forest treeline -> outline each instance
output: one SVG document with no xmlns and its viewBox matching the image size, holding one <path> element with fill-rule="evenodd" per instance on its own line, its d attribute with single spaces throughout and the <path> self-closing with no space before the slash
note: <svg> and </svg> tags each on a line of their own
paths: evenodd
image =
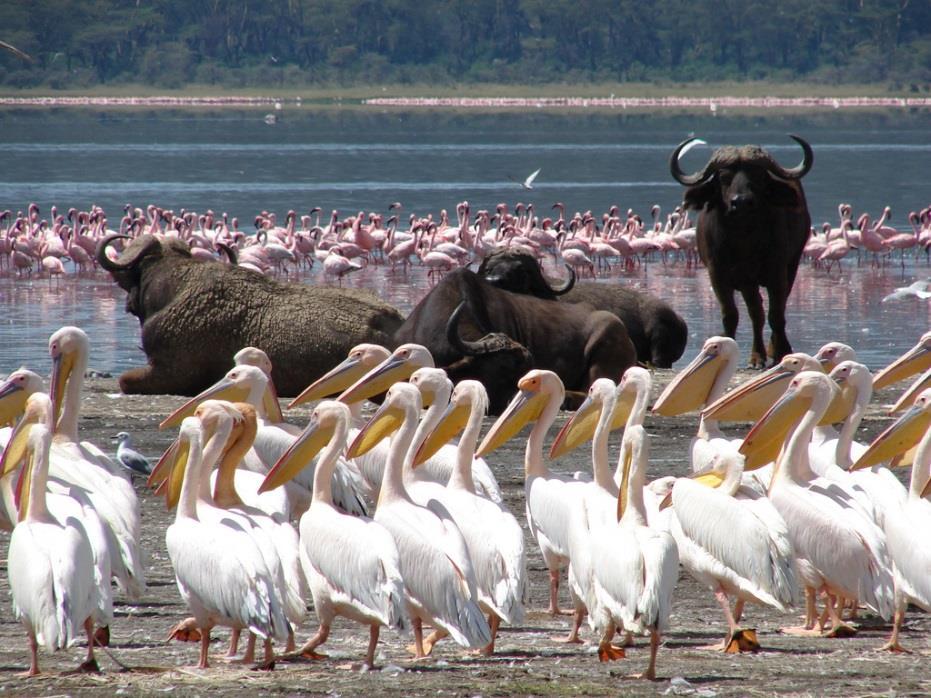
<svg viewBox="0 0 931 698">
<path fill-rule="evenodd" d="M 0 3 L 0 38 L 30 55 L 31 63 L 7 51 L 0 52 L 0 85 L 15 87 L 44 86 L 62 89 L 129 83 L 175 88 L 191 83 L 229 87 L 290 87 L 393 83 L 439 84 L 470 83 L 540 84 L 544 83 L 755 80 L 786 82 L 797 80 L 820 83 L 887 83 L 898 88 L 927 91 L 931 80 L 931 2 L 924 0 L 5 0 Z"/>
</svg>

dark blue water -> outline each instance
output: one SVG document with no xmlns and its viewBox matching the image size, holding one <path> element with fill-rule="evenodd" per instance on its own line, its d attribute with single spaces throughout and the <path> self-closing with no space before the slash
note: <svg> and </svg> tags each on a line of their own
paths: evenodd
<svg viewBox="0 0 931 698">
<path fill-rule="evenodd" d="M 675 144 L 693 132 L 711 144 L 761 142 L 787 167 L 798 163 L 801 151 L 785 134 L 798 133 L 813 143 L 816 164 L 804 183 L 813 221 L 836 220 L 838 202 L 851 202 L 856 215 L 866 210 L 876 217 L 887 204 L 893 208 L 892 225 L 908 230 L 907 213 L 931 204 L 928 164 L 931 153 L 931 114 L 924 112 L 861 113 L 837 111 L 798 115 L 663 115 L 605 112 L 574 114 L 541 112 L 491 114 L 365 110 L 312 110 L 286 107 L 277 125 L 264 124 L 264 111 L 29 109 L 0 110 L 0 146 L 4 154 L 0 178 L 0 209 L 25 210 L 30 201 L 38 202 L 45 217 L 54 203 L 61 210 L 101 205 L 115 228 L 125 204 L 228 213 L 239 217 L 245 229 L 260 210 L 306 213 L 313 205 L 347 214 L 362 211 L 386 212 L 390 202 L 401 201 L 406 213 L 435 214 L 467 198 L 473 210 L 522 201 L 546 212 L 555 200 L 565 202 L 569 212 L 591 210 L 598 217 L 612 205 L 647 215 L 655 202 L 668 211 L 679 202 L 682 190 L 668 175 L 668 156 Z M 877 368 L 906 348 L 928 327 L 928 305 L 921 301 L 879 302 L 892 288 L 931 275 L 926 263 L 908 258 L 904 272 L 898 263 L 879 270 L 848 261 L 842 274 L 802 269 L 789 309 L 790 337 L 797 349 L 812 351 L 829 339 L 851 343 L 871 367 Z M 78 324 L 92 332 L 94 367 L 114 372 L 142 362 L 137 321 L 123 312 L 124 295 L 103 275 L 89 279 L 19 281 L 0 271 L 0 372 L 25 363 L 47 372 L 47 335 L 63 324 Z M 628 283 L 669 298 L 691 325 L 689 359 L 706 336 L 720 331 L 717 309 L 704 274 L 654 262 L 642 270 L 616 275 Z M 374 288 L 406 311 L 425 293 L 428 284 L 420 269 L 405 277 L 374 270 L 351 278 L 350 284 Z M 684 169 L 700 168 L 711 149 L 699 147 L 685 158 Z M 542 167 L 532 193 L 513 182 Z M 745 314 L 738 340 L 748 345 Z M 316 272 L 303 281 L 317 282 Z"/>
</svg>

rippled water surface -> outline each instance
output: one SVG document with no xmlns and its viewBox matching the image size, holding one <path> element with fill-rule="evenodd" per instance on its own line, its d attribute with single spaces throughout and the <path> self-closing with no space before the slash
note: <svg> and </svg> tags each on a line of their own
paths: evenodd
<svg viewBox="0 0 931 698">
<path fill-rule="evenodd" d="M 614 203 L 647 216 L 654 202 L 669 210 L 679 201 L 682 188 L 669 177 L 667 159 L 674 145 L 692 132 L 714 144 L 762 142 L 786 165 L 795 165 L 801 154 L 785 133 L 799 133 L 815 147 L 815 166 L 804 182 L 813 221 L 836 220 L 837 203 L 849 200 L 857 214 L 868 210 L 875 218 L 886 204 L 893 207 L 892 225 L 908 230 L 906 215 L 931 203 L 931 115 L 925 112 L 858 113 L 854 112 L 756 116 L 654 115 L 601 112 L 588 114 L 419 112 L 285 109 L 278 124 L 265 125 L 262 111 L 121 111 L 20 109 L 0 111 L 0 140 L 4 166 L 0 171 L 0 209 L 24 210 L 30 201 L 37 201 L 46 217 L 50 206 L 87 208 L 93 202 L 106 208 L 114 228 L 126 203 L 223 212 L 240 217 L 244 229 L 261 210 L 303 213 L 314 206 L 348 212 L 385 211 L 389 202 L 402 201 L 405 213 L 434 214 L 468 198 L 474 211 L 500 202 L 532 202 L 542 212 L 561 199 L 570 211 L 591 209 L 598 216 Z M 912 299 L 884 304 L 880 301 L 891 289 L 931 275 L 924 259 L 907 258 L 904 270 L 897 259 L 882 270 L 848 259 L 841 274 L 803 268 L 788 309 L 789 333 L 796 349 L 811 351 L 832 338 L 852 344 L 871 367 L 878 368 L 909 346 L 929 327 L 927 302 Z M 90 332 L 94 349 L 91 367 L 112 373 L 143 362 L 137 321 L 123 312 L 124 296 L 104 275 L 81 279 L 18 281 L 0 271 L 0 372 L 25 364 L 47 372 L 47 335 L 63 324 L 78 324 Z M 720 331 L 718 312 L 704 272 L 656 261 L 632 272 L 614 272 L 604 283 L 624 282 L 668 298 L 690 324 L 690 346 L 681 364 L 692 356 L 706 336 Z M 406 312 L 429 288 L 423 272 L 416 268 L 407 276 L 373 268 L 350 277 L 349 284 L 375 289 Z M 513 182 L 542 166 L 534 191 L 524 192 Z M 698 169 L 711 151 L 697 148 L 683 166 Z M 748 346 L 746 312 L 741 306 L 742 325 L 737 339 Z M 300 280 L 319 284 L 316 271 Z"/>
</svg>

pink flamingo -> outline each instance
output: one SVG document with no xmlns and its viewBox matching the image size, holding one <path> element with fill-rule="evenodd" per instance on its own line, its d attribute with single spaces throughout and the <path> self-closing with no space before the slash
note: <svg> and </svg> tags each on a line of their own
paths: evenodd
<svg viewBox="0 0 931 698">
<path fill-rule="evenodd" d="M 578 249 L 562 249 L 562 255 L 564 262 L 576 271 L 577 275 L 582 276 L 581 271 L 587 268 L 593 279 L 595 278 L 595 270 L 593 262 L 585 253 Z"/>
<path fill-rule="evenodd" d="M 843 225 L 841 229 L 841 239 L 831 241 L 817 259 L 822 262 L 827 261 L 827 271 L 829 274 L 835 262 L 840 270 L 841 267 L 841 260 L 850 253 L 852 248 L 848 239 L 848 230 L 853 224 L 848 220 Z"/>
<path fill-rule="evenodd" d="M 337 276 L 338 283 L 341 287 L 343 277 L 347 274 L 363 268 L 361 264 L 354 262 L 342 255 L 341 245 L 335 245 L 330 247 L 326 258 L 323 262 L 324 274 L 328 276 Z"/>
</svg>

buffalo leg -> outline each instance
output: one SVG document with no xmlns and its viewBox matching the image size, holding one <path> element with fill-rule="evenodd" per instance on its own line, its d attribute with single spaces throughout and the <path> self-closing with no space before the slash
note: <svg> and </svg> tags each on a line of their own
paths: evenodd
<svg viewBox="0 0 931 698">
<path fill-rule="evenodd" d="M 767 355 L 763 336 L 764 320 L 764 313 L 762 297 L 757 286 L 741 288 L 741 294 L 745 301 L 752 324 L 752 331 L 753 339 L 750 362 L 752 367 L 761 368 L 765 366 Z"/>
<path fill-rule="evenodd" d="M 788 297 L 789 289 L 781 286 L 767 288 L 769 302 L 768 317 L 768 322 L 771 329 L 772 355 L 774 362 L 778 362 L 787 354 L 791 353 L 792 349 L 785 330 L 785 309 Z"/>
<path fill-rule="evenodd" d="M 734 297 L 734 290 L 729 287 L 720 287 L 713 283 L 713 288 L 721 308 L 723 329 L 725 335 L 731 338 L 735 338 L 738 325 L 739 315 L 737 306 Z"/>
</svg>

